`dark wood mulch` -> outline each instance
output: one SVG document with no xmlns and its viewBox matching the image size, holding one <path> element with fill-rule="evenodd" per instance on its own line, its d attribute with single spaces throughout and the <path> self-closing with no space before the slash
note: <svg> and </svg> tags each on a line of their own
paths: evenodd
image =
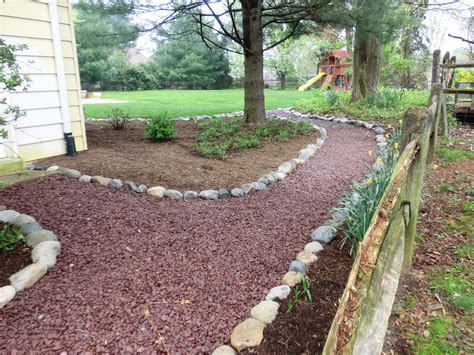
<svg viewBox="0 0 474 355">
<path fill-rule="evenodd" d="M 10 276 L 26 266 L 32 263 L 31 256 L 31 248 L 26 245 L 21 245 L 11 251 L 0 251 L 0 287 L 10 284 L 9 279 Z M 1 230 L 5 224 L 0 223 L 0 228 Z"/>
<path fill-rule="evenodd" d="M 88 150 L 80 153 L 75 157 L 58 156 L 40 161 L 41 164 L 50 165 L 54 164 L 80 170 L 83 174 L 98 175 L 132 181 L 150 186 L 162 186 L 182 191 L 224 188 L 233 188 L 254 181 L 272 170 L 276 170 L 282 162 L 297 157 L 299 150 L 314 142 L 319 133 L 315 133 L 297 136 L 285 142 L 268 142 L 263 147 L 243 150 L 235 152 L 226 160 L 206 158 L 193 151 L 198 132 L 197 125 L 192 122 L 177 122 L 177 138 L 166 142 L 154 142 L 144 136 L 145 122 L 131 122 L 125 130 L 114 130 L 105 122 L 86 122 Z"/>
<path fill-rule="evenodd" d="M 308 277 L 311 282 L 311 291 L 313 300 L 311 303 L 302 297 L 288 313 L 288 300 L 280 302 L 280 311 L 276 320 L 264 329 L 264 342 L 252 351 L 261 354 L 318 354 L 322 352 L 332 321 L 337 310 L 338 300 L 342 295 L 352 266 L 352 259 L 347 248 L 340 250 L 338 238 L 320 252 L 318 261 L 310 270 Z"/>
</svg>

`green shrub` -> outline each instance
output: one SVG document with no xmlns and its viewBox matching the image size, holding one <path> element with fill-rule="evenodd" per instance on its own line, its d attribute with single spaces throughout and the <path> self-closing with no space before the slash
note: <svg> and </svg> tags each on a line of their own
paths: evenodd
<svg viewBox="0 0 474 355">
<path fill-rule="evenodd" d="M 25 239 L 21 233 L 19 227 L 13 225 L 5 224 L 0 231 L 0 251 L 10 251 L 25 243 Z"/>
<path fill-rule="evenodd" d="M 394 109 L 398 107 L 402 103 L 404 99 L 406 94 L 406 90 L 401 89 L 383 88 L 377 93 L 374 93 L 368 96 L 361 100 L 359 104 L 370 108 L 387 109 Z"/>
<path fill-rule="evenodd" d="M 327 90 L 326 93 L 326 100 L 330 108 L 331 107 L 340 106 L 343 102 L 343 96 L 336 91 L 332 90 Z"/>
<path fill-rule="evenodd" d="M 259 147 L 266 141 L 274 140 L 281 141 L 286 141 L 297 135 L 308 133 L 314 130 L 311 124 L 305 121 L 299 121 L 297 122 L 289 120 L 269 119 L 263 124 L 255 127 L 248 127 L 242 118 L 227 120 L 220 118 L 214 118 L 197 124 L 200 131 L 195 148 L 197 152 L 207 157 L 215 157 L 221 159 L 226 158 L 231 151 Z"/>
<path fill-rule="evenodd" d="M 168 117 L 165 113 L 161 115 L 156 117 L 152 119 L 147 125 L 145 130 L 145 134 L 148 138 L 159 141 L 168 140 L 176 137 L 176 133 L 175 122 L 172 118 Z"/>
</svg>

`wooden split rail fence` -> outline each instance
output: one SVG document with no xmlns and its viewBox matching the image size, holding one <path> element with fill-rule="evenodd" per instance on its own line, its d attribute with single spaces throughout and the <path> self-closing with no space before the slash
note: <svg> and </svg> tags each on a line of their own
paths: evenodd
<svg viewBox="0 0 474 355">
<path fill-rule="evenodd" d="M 401 272 L 410 271 L 415 243 L 416 229 L 424 173 L 427 168 L 431 166 L 438 129 L 441 108 L 442 84 L 433 84 L 431 90 L 428 109 L 409 109 L 404 116 L 402 130 L 401 153 L 389 183 L 363 240 L 359 246 L 358 252 L 325 345 L 323 354 L 380 354 L 382 347 Z"/>
</svg>

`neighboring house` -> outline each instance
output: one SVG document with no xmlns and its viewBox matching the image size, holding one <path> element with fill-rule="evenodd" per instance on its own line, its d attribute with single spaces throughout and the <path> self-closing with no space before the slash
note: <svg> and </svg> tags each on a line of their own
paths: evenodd
<svg viewBox="0 0 474 355">
<path fill-rule="evenodd" d="M 29 161 L 66 153 L 66 145 L 65 134 L 72 133 L 77 151 L 86 150 L 87 145 L 82 106 L 79 73 L 70 0 L 40 0 L 34 1 L 0 0 L 0 37 L 12 44 L 26 44 L 29 48 L 18 53 L 17 58 L 23 73 L 28 74 L 31 81 L 29 89 L 24 92 L 0 92 L 1 97 L 6 95 L 10 105 L 18 105 L 27 115 L 7 125 L 9 136 L 5 141 L 0 140 L 0 159 L 11 158 L 18 158 Z"/>
<path fill-rule="evenodd" d="M 126 51 L 127 56 L 131 64 L 138 65 L 147 63 L 150 59 L 150 58 L 141 53 L 139 49 L 137 48 L 127 48 Z"/>
</svg>

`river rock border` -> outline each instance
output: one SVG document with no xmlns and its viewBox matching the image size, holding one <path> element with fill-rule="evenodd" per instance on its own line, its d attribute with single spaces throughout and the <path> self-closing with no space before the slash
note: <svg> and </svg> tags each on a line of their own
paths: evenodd
<svg viewBox="0 0 474 355">
<path fill-rule="evenodd" d="M 326 129 L 313 124 L 314 129 L 318 130 L 320 135 L 314 143 L 309 144 L 299 152 L 298 156 L 281 164 L 276 171 L 271 171 L 264 175 L 256 181 L 232 188 L 229 190 L 225 188 L 203 190 L 199 192 L 191 190 L 185 191 L 179 191 L 175 189 L 170 189 L 160 186 L 149 187 L 144 184 L 137 184 L 131 181 L 123 181 L 119 179 L 96 176 L 83 175 L 79 170 L 54 165 L 47 168 L 45 172 L 56 172 L 77 179 L 81 182 L 87 183 L 92 182 L 113 189 L 119 189 L 124 188 L 130 191 L 140 193 L 147 193 L 152 196 L 158 198 L 166 198 L 178 200 L 193 200 L 199 198 L 207 200 L 217 200 L 226 199 L 232 197 L 243 197 L 253 191 L 258 192 L 265 191 L 268 186 L 283 180 L 296 169 L 297 166 L 303 164 L 315 155 L 316 151 L 321 148 L 327 138 L 327 133 Z M 199 116 L 192 118 L 180 117 L 175 120 L 188 121 L 192 119 L 196 121 L 213 118 L 210 116 Z M 226 118 L 233 118 L 242 116 L 243 112 L 233 112 L 235 113 L 217 115 L 215 116 Z M 276 119 L 287 120 L 288 118 L 280 116 L 274 116 Z M 137 120 L 145 120 L 143 119 L 134 119 Z"/>
<path fill-rule="evenodd" d="M 318 259 L 318 253 L 322 251 L 325 245 L 333 241 L 337 235 L 337 227 L 344 223 L 344 217 L 341 213 L 334 212 L 326 223 L 313 230 L 310 236 L 310 242 L 305 245 L 303 250 L 297 254 L 296 258 L 290 264 L 287 273 L 283 276 L 281 284 L 271 289 L 263 300 L 250 310 L 250 317 L 238 324 L 232 331 L 230 335 L 230 345 L 224 345 L 220 346 L 213 351 L 211 355 L 231 355 L 249 348 L 255 347 L 261 344 L 263 340 L 263 333 L 265 326 L 272 323 L 276 318 L 278 313 L 279 305 L 276 301 L 287 299 L 291 292 L 291 288 L 295 287 L 301 283 L 301 279 L 306 275 L 309 269 Z M 384 128 L 377 124 L 368 123 L 363 121 L 344 118 L 328 117 L 311 114 L 304 114 L 289 108 L 284 110 L 285 112 L 304 119 L 318 119 L 335 123 L 348 124 L 372 130 L 376 134 L 376 138 L 378 149 L 378 154 L 383 156 L 387 142 Z M 374 163 L 373 168 L 377 168 L 379 163 Z"/>
<path fill-rule="evenodd" d="M 44 276 L 50 268 L 56 264 L 57 258 L 60 253 L 61 245 L 57 237 L 53 232 L 43 229 L 41 225 L 32 217 L 28 215 L 20 213 L 5 206 L 0 206 L 0 222 L 17 226 L 25 238 L 27 245 L 33 248 L 31 255 L 33 263 L 10 276 L 10 285 L 0 287 L 0 308 L 2 308 L 10 302 L 15 297 L 17 293 L 32 286 Z"/>
</svg>

